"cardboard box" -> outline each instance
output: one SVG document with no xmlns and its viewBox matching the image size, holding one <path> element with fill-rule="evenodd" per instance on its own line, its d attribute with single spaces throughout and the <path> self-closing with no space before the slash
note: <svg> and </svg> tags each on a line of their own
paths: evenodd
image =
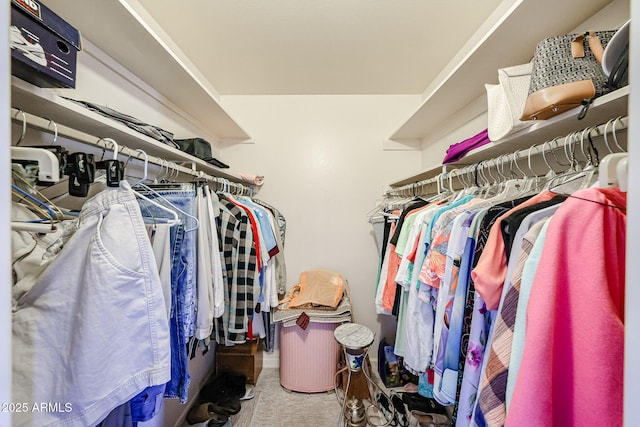
<svg viewBox="0 0 640 427">
<path fill-rule="evenodd" d="M 75 88 L 76 82 L 76 67 L 77 53 L 81 48 L 81 40 L 79 31 L 73 27 L 37 0 L 12 0 L 11 12 L 10 42 L 12 62 L 12 74 L 20 78 L 40 87 L 60 87 Z"/>
<path fill-rule="evenodd" d="M 227 372 L 235 374 L 244 375 L 247 377 L 247 382 L 255 385 L 262 369 L 263 361 L 263 351 L 259 344 L 259 340 L 253 342 L 249 342 L 233 346 L 218 346 L 216 354 L 216 374 Z"/>
</svg>

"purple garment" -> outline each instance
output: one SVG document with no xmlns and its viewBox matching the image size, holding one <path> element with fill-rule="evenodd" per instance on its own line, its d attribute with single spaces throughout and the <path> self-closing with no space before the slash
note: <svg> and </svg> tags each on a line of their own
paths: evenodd
<svg viewBox="0 0 640 427">
<path fill-rule="evenodd" d="M 471 329 L 460 395 L 456 426 L 468 425 L 471 421 L 474 407 L 475 407 L 485 351 L 490 331 L 495 319 L 497 310 L 486 310 L 486 304 L 477 292 L 475 298 Z"/>
<path fill-rule="evenodd" d="M 446 155 L 443 161 L 443 164 L 453 163 L 460 160 L 470 151 L 486 144 L 490 142 L 487 129 L 486 129 L 474 136 L 452 145 L 447 150 Z"/>
</svg>

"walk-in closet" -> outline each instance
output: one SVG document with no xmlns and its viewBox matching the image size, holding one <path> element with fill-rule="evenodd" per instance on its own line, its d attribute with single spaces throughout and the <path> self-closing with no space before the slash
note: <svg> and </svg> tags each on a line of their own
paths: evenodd
<svg viewBox="0 0 640 427">
<path fill-rule="evenodd" d="M 8 285 L 0 299 L 0 426 L 146 427 L 519 426 L 640 426 L 634 398 L 640 393 L 638 288 L 633 279 L 640 275 L 638 153 L 640 93 L 630 82 L 639 80 L 640 6 L 631 0 L 344 1 L 170 0 L 9 0 L 1 11 L 7 52 L 0 66 L 4 147 L 0 152 L 8 183 L 0 193 L 0 222 L 5 228 L 0 266 Z"/>
</svg>

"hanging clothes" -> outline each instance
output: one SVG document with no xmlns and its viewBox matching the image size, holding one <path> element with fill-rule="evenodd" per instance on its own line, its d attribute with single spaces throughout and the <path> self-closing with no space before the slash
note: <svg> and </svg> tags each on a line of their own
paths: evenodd
<svg viewBox="0 0 640 427">
<path fill-rule="evenodd" d="M 188 367 L 189 354 L 188 345 L 191 337 L 195 335 L 195 314 L 197 286 L 197 266 L 196 262 L 197 250 L 197 226 L 194 222 L 196 206 L 196 189 L 193 183 L 177 184 L 144 192 L 146 197 L 159 203 L 169 203 L 179 209 L 178 214 L 182 222 L 170 229 L 171 275 L 171 315 L 169 319 L 171 338 L 171 378 L 165 390 L 165 397 L 172 398 L 178 398 L 182 404 L 187 401 L 190 378 Z M 161 209 L 144 200 L 139 200 L 139 208 L 144 215 L 152 218 L 161 216 Z"/>
<path fill-rule="evenodd" d="M 128 183 L 122 182 L 121 187 L 107 189 L 85 203 L 78 219 L 75 233 L 43 272 L 33 280 L 33 286 L 14 302 L 12 320 L 13 400 L 23 402 L 63 402 L 68 405 L 55 412 L 31 410 L 13 414 L 16 425 L 47 425 L 59 422 L 74 426 L 95 425 L 112 410 L 146 387 L 164 384 L 171 378 L 171 364 L 169 327 L 161 285 L 152 250 L 136 198 Z"/>
<path fill-rule="evenodd" d="M 622 425 L 623 375 L 601 375 L 603 372 L 619 372 L 624 364 L 624 313 L 626 202 L 626 194 L 617 189 L 603 189 L 595 188 L 577 192 L 560 207 L 550 222 L 544 247 L 527 307 L 527 328 L 523 358 L 505 425 L 521 425 L 526 420 L 531 426 L 530 413 L 537 413 L 535 425 L 588 425 L 593 423 L 593 409 L 602 404 L 602 396 L 607 396 L 607 410 L 597 412 L 597 423 L 604 425 Z M 590 238 L 583 238 L 586 228 Z M 538 375 L 543 369 L 547 375 Z"/>
<path fill-rule="evenodd" d="M 390 235 L 381 253 L 376 294 L 377 313 L 390 314 L 389 308 L 398 307 L 395 351 L 406 367 L 420 377 L 418 392 L 444 405 L 454 405 L 452 424 L 459 426 L 530 425 L 582 425 L 589 422 L 581 415 L 589 412 L 580 402 L 583 397 L 595 407 L 597 397 L 581 392 L 598 374 L 595 364 L 589 364 L 583 356 L 594 351 L 576 344 L 580 355 L 567 351 L 566 342 L 577 342 L 588 347 L 590 332 L 609 335 L 595 361 L 600 366 L 622 366 L 623 274 L 608 274 L 608 265 L 614 271 L 624 271 L 624 194 L 616 189 L 597 189 L 583 190 L 567 196 L 544 190 L 536 194 L 523 195 L 524 185 L 518 184 L 488 199 L 470 196 L 418 206 L 407 204 L 395 218 L 387 212 Z M 621 376 L 615 376 L 603 386 L 621 403 Z M 604 284 L 585 299 L 577 290 L 587 282 Z M 602 301 L 588 328 L 581 327 L 593 301 Z M 621 420 L 621 408 L 615 407 L 604 423 L 617 426 Z M 579 375 L 584 384 L 559 398 L 553 396 L 573 387 L 572 375 Z M 531 402 L 541 401 L 536 413 L 545 413 L 532 419 Z M 586 260 L 600 273 L 584 268 Z M 581 268 L 582 272 L 569 279 L 568 275 Z M 615 350 L 604 355 L 608 345 Z M 604 234 L 614 236 L 605 243 Z M 597 245 L 589 245 L 593 237 Z"/>
</svg>

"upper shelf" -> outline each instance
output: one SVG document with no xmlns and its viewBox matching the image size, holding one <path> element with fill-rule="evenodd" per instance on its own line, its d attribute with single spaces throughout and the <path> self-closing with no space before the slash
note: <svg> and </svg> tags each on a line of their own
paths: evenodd
<svg viewBox="0 0 640 427">
<path fill-rule="evenodd" d="M 558 137 L 563 137 L 573 132 L 604 123 L 613 118 L 620 116 L 626 116 L 628 112 L 628 103 L 630 88 L 627 86 L 595 99 L 584 119 L 578 121 L 577 117 L 582 108 L 581 106 L 563 113 L 548 120 L 538 121 L 531 126 L 495 142 L 490 143 L 470 152 L 458 162 L 446 166 L 466 165 L 473 164 L 486 159 L 495 158 L 501 155 L 528 148 L 535 144 L 540 144 Z M 415 175 L 401 179 L 389 185 L 396 187 L 420 181 L 433 177 L 442 171 L 442 165 L 434 165 Z"/>
<path fill-rule="evenodd" d="M 167 160 L 187 162 L 195 164 L 196 168 L 210 175 L 228 179 L 237 182 L 242 182 L 242 178 L 226 169 L 220 169 L 204 161 L 135 131 L 121 123 L 98 114 L 59 96 L 50 90 L 37 87 L 15 77 L 12 77 L 11 105 L 28 113 L 53 120 L 57 124 L 63 125 L 89 136 L 113 138 L 118 144 L 133 148 L 140 148 L 150 155 L 162 158 Z"/>
<path fill-rule="evenodd" d="M 476 163 L 484 159 L 494 158 L 504 154 L 528 148 L 535 144 L 540 144 L 558 137 L 563 137 L 573 132 L 602 124 L 613 118 L 620 116 L 626 116 L 628 112 L 629 85 L 620 89 L 595 99 L 584 119 L 578 121 L 577 117 L 583 106 L 581 106 L 561 114 L 551 119 L 537 122 L 530 127 L 508 136 L 498 141 L 489 143 L 469 153 L 462 159 L 452 165 L 463 165 Z"/>
<path fill-rule="evenodd" d="M 414 114 L 391 136 L 391 140 L 410 139 L 421 139 L 427 136 L 450 117 L 481 96 L 485 91 L 484 84 L 497 81 L 497 69 L 530 61 L 537 43 L 544 38 L 570 32 L 608 4 L 612 0 L 505 0 L 423 93 L 423 102 Z"/>
<path fill-rule="evenodd" d="M 212 86 L 146 11 L 136 0 L 84 0 L 80 2 L 71 2 L 64 0 L 48 0 L 47 5 L 58 14 L 81 31 L 83 37 L 87 38 L 101 50 L 198 121 L 199 125 L 221 141 L 240 141 L 249 139 L 249 135 L 229 116 L 219 103 L 219 96 Z"/>
</svg>

